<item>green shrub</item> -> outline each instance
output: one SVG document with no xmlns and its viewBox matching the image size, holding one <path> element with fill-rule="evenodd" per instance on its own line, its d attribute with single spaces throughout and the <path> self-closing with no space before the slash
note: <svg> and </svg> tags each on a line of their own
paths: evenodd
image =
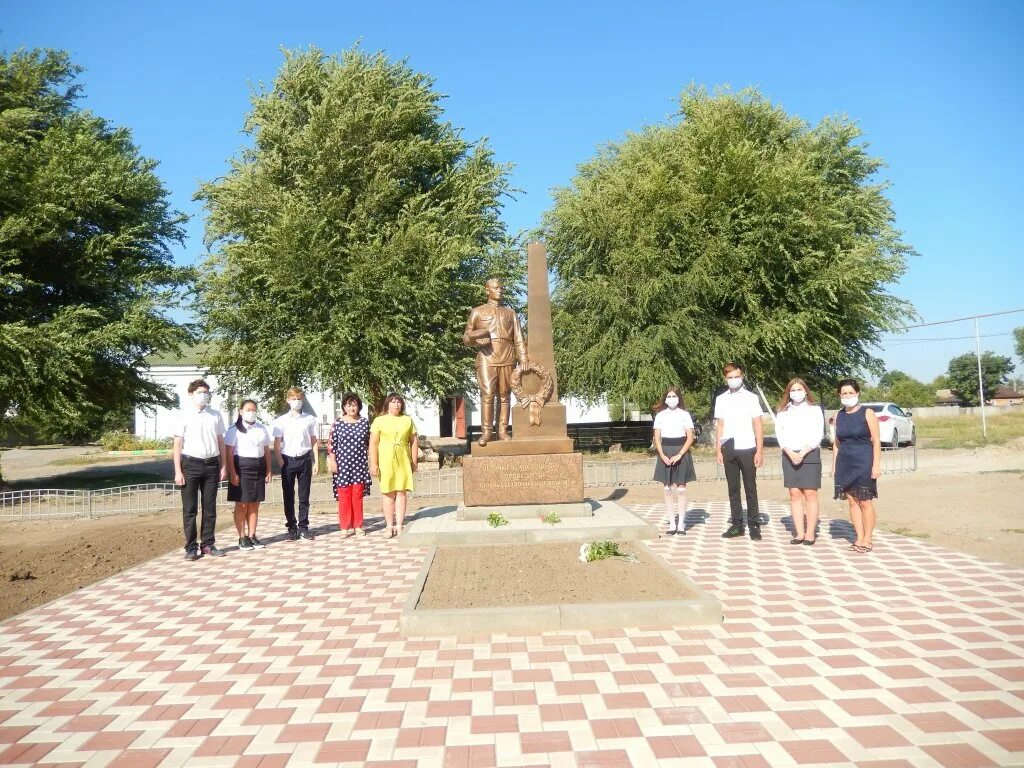
<svg viewBox="0 0 1024 768">
<path fill-rule="evenodd" d="M 111 430 L 103 433 L 100 439 L 101 446 L 108 451 L 160 450 L 170 448 L 172 444 L 171 438 L 159 439 L 143 439 L 125 430 Z"/>
</svg>

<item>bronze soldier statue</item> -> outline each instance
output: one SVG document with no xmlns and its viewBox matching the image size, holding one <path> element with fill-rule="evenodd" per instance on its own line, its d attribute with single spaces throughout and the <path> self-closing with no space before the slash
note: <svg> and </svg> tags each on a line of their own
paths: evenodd
<svg viewBox="0 0 1024 768">
<path fill-rule="evenodd" d="M 525 367 L 528 363 L 527 351 L 518 317 L 511 308 L 501 305 L 503 287 L 500 279 L 492 278 L 486 281 L 487 303 L 476 307 L 471 311 L 463 336 L 463 344 L 477 349 L 476 364 L 477 379 L 481 393 L 481 416 L 482 432 L 478 445 L 485 446 L 492 437 L 494 424 L 494 398 L 498 398 L 498 440 L 509 440 L 508 430 L 511 402 L 511 378 L 515 364 Z"/>
</svg>

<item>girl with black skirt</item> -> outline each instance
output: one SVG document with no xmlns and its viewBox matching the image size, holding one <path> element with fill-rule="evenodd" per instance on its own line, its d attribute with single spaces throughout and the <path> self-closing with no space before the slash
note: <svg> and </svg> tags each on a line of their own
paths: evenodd
<svg viewBox="0 0 1024 768">
<path fill-rule="evenodd" d="M 821 486 L 822 468 L 819 447 L 824 436 L 824 415 L 804 381 L 794 377 L 788 384 L 778 405 L 776 421 L 776 435 L 781 452 L 784 485 L 789 491 L 794 536 L 789 543 L 811 545 L 815 544 L 819 507 L 818 492 Z"/>
<path fill-rule="evenodd" d="M 653 479 L 663 484 L 666 509 L 669 521 L 668 535 L 685 534 L 686 484 L 697 479 L 690 449 L 694 441 L 694 425 L 690 414 L 684 410 L 681 390 L 673 386 L 667 389 L 656 409 L 654 424 L 654 442 L 658 456 Z"/>
<path fill-rule="evenodd" d="M 843 407 L 836 415 L 833 466 L 836 499 L 846 499 L 857 537 L 850 550 L 861 553 L 872 552 L 872 536 L 876 521 L 873 499 L 877 498 L 877 479 L 881 473 L 881 448 L 877 415 L 874 411 L 859 404 L 860 387 L 854 379 L 845 379 L 839 383 L 838 391 Z"/>
<path fill-rule="evenodd" d="M 228 468 L 230 477 L 227 496 L 228 501 L 235 501 L 234 518 L 239 537 L 239 549 L 249 551 L 266 546 L 256 537 L 259 505 L 265 499 L 266 487 L 272 477 L 270 454 L 271 435 L 268 429 L 257 421 L 257 404 L 253 399 L 243 400 L 236 423 L 228 429 L 224 439 L 225 447 L 225 464 Z"/>
</svg>

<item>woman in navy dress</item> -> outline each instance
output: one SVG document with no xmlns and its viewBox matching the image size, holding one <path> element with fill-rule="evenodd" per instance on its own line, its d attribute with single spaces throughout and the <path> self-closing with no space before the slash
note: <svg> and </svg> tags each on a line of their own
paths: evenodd
<svg viewBox="0 0 1024 768">
<path fill-rule="evenodd" d="M 854 379 L 845 379 L 839 383 L 838 391 L 843 407 L 836 416 L 833 462 L 833 474 L 835 482 L 835 498 L 848 500 L 851 519 L 857 534 L 856 541 L 849 547 L 853 551 L 863 553 L 873 551 L 872 536 L 876 521 L 876 514 L 872 500 L 877 498 L 877 479 L 881 473 L 880 461 L 881 451 L 877 416 L 874 411 L 859 404 L 860 387 Z"/>
<path fill-rule="evenodd" d="M 334 493 L 338 503 L 339 527 L 347 535 L 365 535 L 363 528 L 363 498 L 369 495 L 371 483 L 368 465 L 369 421 L 360 417 L 363 401 L 354 393 L 346 393 L 342 400 L 342 416 L 337 419 L 332 427 L 329 444 L 328 455 L 335 465 L 331 467 Z"/>
</svg>

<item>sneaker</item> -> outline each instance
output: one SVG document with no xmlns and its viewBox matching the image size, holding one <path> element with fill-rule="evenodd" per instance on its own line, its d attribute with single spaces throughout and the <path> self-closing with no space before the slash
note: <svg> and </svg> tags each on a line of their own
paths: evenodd
<svg viewBox="0 0 1024 768">
<path fill-rule="evenodd" d="M 301 530 L 299 533 L 299 537 L 303 540 L 313 540 L 315 537 L 313 533 L 308 530 Z"/>
<path fill-rule="evenodd" d="M 732 524 L 728 530 L 721 534 L 721 538 L 732 538 L 739 537 L 744 535 L 744 529 L 742 525 L 736 524 Z"/>
<path fill-rule="evenodd" d="M 265 548 L 267 545 L 260 540 L 254 535 L 249 537 L 249 541 L 253 548 Z"/>
<path fill-rule="evenodd" d="M 253 550 L 254 546 L 250 538 L 246 536 L 239 537 L 238 545 L 240 550 Z"/>
<path fill-rule="evenodd" d="M 756 541 L 761 541 L 762 537 L 760 527 L 760 525 L 750 525 L 749 528 L 750 539 Z"/>
<path fill-rule="evenodd" d="M 287 540 L 291 541 L 295 541 L 299 539 L 299 534 L 297 530 L 289 530 L 287 536 Z"/>
<path fill-rule="evenodd" d="M 203 554 L 216 557 L 220 557 L 225 556 L 226 553 L 222 550 L 217 548 L 216 545 L 204 545 L 201 550 Z"/>
<path fill-rule="evenodd" d="M 193 562 L 198 560 L 203 556 L 197 551 L 186 551 L 184 558 L 186 561 Z"/>
</svg>

